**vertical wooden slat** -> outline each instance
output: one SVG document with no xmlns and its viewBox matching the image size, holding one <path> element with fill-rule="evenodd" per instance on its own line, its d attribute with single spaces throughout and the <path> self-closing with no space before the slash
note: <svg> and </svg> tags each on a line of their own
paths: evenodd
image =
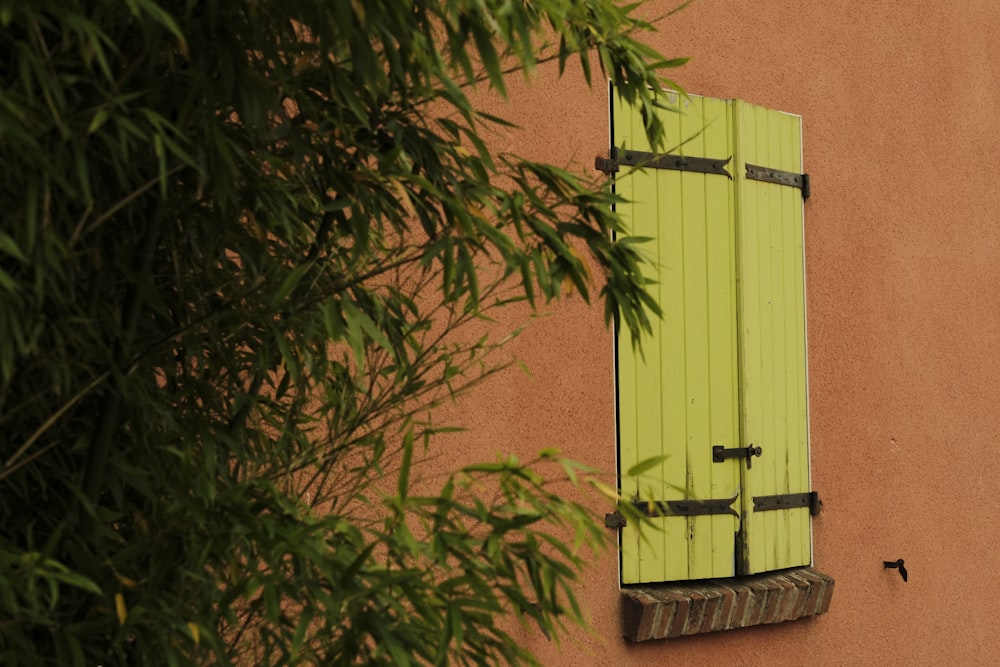
<svg viewBox="0 0 1000 667">
<path fill-rule="evenodd" d="M 708 259 L 709 273 L 709 293 L 714 295 L 709 304 L 709 341 L 710 349 L 711 426 L 710 445 L 738 446 L 740 440 L 738 398 L 737 306 L 736 295 L 735 191 L 731 180 L 718 178 L 710 181 L 711 187 L 706 194 L 707 234 L 711 251 Z M 712 131 L 706 132 L 705 155 L 732 156 L 734 144 L 731 101 L 711 100 L 704 115 Z M 739 523 L 727 517 L 712 523 L 713 577 L 725 572 L 735 574 L 735 534 Z M 711 482 L 709 495 L 714 498 L 729 498 L 739 495 L 739 463 L 727 460 L 724 465 L 709 463 Z"/>
<path fill-rule="evenodd" d="M 686 471 L 684 487 L 690 496 L 705 498 L 710 491 L 711 460 L 703 453 L 710 448 L 709 395 L 708 303 L 710 298 L 707 282 L 708 267 L 707 263 L 708 247 L 706 235 L 706 176 L 702 174 L 678 172 L 681 185 L 679 204 L 682 230 L 682 249 L 684 261 L 682 309 L 685 333 L 683 391 L 685 399 L 686 438 L 684 444 Z M 711 517 L 689 517 L 687 521 L 689 578 L 712 576 L 703 572 L 711 571 Z M 679 147 L 678 153 L 688 156 L 704 156 L 704 100 L 696 97 L 687 100 L 680 115 L 680 138 L 694 137 Z"/>
<path fill-rule="evenodd" d="M 688 428 L 686 489 L 689 497 L 702 499 L 731 497 L 737 494 L 738 462 L 713 463 L 710 451 L 714 443 L 732 447 L 737 442 L 738 414 L 736 403 L 735 315 L 732 186 L 729 179 L 716 175 L 682 173 L 681 203 L 683 210 L 685 273 L 685 320 L 687 335 L 685 393 Z M 733 551 L 735 524 L 731 517 L 704 516 L 688 518 L 689 570 L 691 578 L 731 576 L 734 564 Z M 690 105 L 681 116 L 681 137 L 694 137 L 677 151 L 694 156 L 728 157 L 731 153 L 731 125 L 727 102 L 708 98 L 692 97 Z"/>
<path fill-rule="evenodd" d="M 785 236 L 787 280 L 785 284 L 787 309 L 786 334 L 789 374 L 787 410 L 789 427 L 788 493 L 794 493 L 811 490 L 808 432 L 808 403 L 804 248 L 803 202 L 800 191 L 785 187 L 783 194 L 782 228 Z M 807 509 L 799 509 L 787 513 L 789 524 L 790 546 L 789 561 L 811 565 L 811 519 Z M 800 117 L 784 115 L 782 160 L 789 171 L 802 172 L 802 122 Z"/>
<path fill-rule="evenodd" d="M 684 499 L 687 474 L 687 454 L 684 445 L 689 436 L 689 425 L 686 416 L 687 397 L 685 379 L 686 368 L 684 351 L 688 343 L 685 313 L 688 263 L 684 250 L 684 203 L 682 197 L 682 174 L 668 170 L 651 170 L 656 174 L 657 194 L 662 204 L 660 217 L 651 224 L 649 235 L 655 239 L 658 272 L 656 276 L 663 314 L 660 337 L 649 341 L 650 347 L 656 347 L 661 359 L 659 373 L 655 380 L 661 384 L 663 393 L 662 415 L 663 419 L 663 437 L 659 451 L 668 457 L 661 465 L 663 484 L 660 490 L 662 498 L 668 500 Z M 650 570 L 651 581 L 690 579 L 687 520 L 679 516 L 661 520 L 664 559 L 662 572 Z M 678 113 L 661 113 L 667 138 L 681 136 L 681 117 Z"/>
<path fill-rule="evenodd" d="M 665 361 L 662 357 L 662 345 L 658 344 L 666 334 L 667 321 L 659 320 L 655 323 L 653 336 L 644 347 L 637 374 L 641 424 L 638 461 L 670 454 L 667 446 L 675 437 L 665 416 L 665 406 L 669 400 L 671 388 L 661 380 Z M 673 214 L 672 198 L 664 189 L 663 174 L 657 170 L 636 170 L 631 176 L 634 180 L 637 217 L 636 235 L 653 239 L 647 244 L 651 262 L 644 270 L 648 278 L 655 283 L 651 287 L 659 303 L 669 302 L 661 276 L 665 243 L 660 230 L 660 222 Z M 683 544 L 679 539 L 678 519 L 674 518 L 654 519 L 655 531 L 647 531 L 648 548 L 644 548 L 640 561 L 640 576 L 642 581 L 654 581 L 667 578 L 673 564 L 682 563 Z M 640 496 L 647 500 L 669 500 L 675 498 L 668 483 L 670 474 L 669 458 L 648 474 L 640 486 Z M 639 150 L 649 151 L 651 147 L 646 139 L 639 116 L 634 114 L 630 144 Z M 673 576 L 684 577 L 683 570 Z"/>
<path fill-rule="evenodd" d="M 748 366 L 755 365 L 758 376 L 761 362 L 761 312 L 755 301 L 747 296 L 759 293 L 761 280 L 759 262 L 755 260 L 759 256 L 758 219 L 757 202 L 744 177 L 746 163 L 753 161 L 747 156 L 756 150 L 745 138 L 756 135 L 756 118 L 741 101 L 734 101 L 734 165 L 736 197 L 737 241 L 739 355 L 740 375 L 741 447 L 753 444 L 764 447 L 759 441 L 763 428 L 761 422 L 762 409 L 760 393 L 747 383 Z M 751 550 L 751 542 L 765 531 L 764 517 L 753 513 L 751 496 L 747 488 L 747 478 L 745 470 L 742 476 L 740 543 L 742 547 L 738 556 L 740 573 L 761 571 L 764 567 L 759 554 Z"/>
<path fill-rule="evenodd" d="M 620 463 L 623 473 L 641 460 L 662 455 L 665 437 L 663 431 L 664 387 L 659 380 L 661 364 L 660 347 L 652 342 L 663 337 L 663 321 L 653 321 L 651 340 L 644 344 L 641 354 L 632 347 L 631 340 L 624 336 L 619 339 L 618 350 L 620 421 Z M 657 238 L 657 220 L 667 212 L 659 210 L 661 198 L 657 172 L 653 170 L 630 170 L 621 172 L 616 180 L 616 191 L 630 201 L 619 209 L 631 235 L 654 239 L 642 248 L 652 261 L 645 267 L 646 277 L 658 283 L 659 245 Z M 637 530 L 623 530 L 623 582 L 628 583 L 659 580 L 667 568 L 671 548 L 677 553 L 676 540 L 669 540 L 665 524 L 674 519 L 653 519 L 656 530 L 648 530 L 641 536 Z M 639 150 L 650 150 L 638 114 L 619 104 L 616 110 L 615 144 Z M 665 501 L 666 471 L 661 466 L 636 479 L 624 478 L 622 487 L 631 497 Z M 662 303 L 661 284 L 653 284 L 649 290 Z"/>
<path fill-rule="evenodd" d="M 781 257 L 780 198 L 785 186 L 767 183 L 756 184 L 751 190 L 757 195 L 757 221 L 760 244 L 758 260 L 761 264 L 762 281 L 758 298 L 762 316 L 761 379 L 763 435 L 761 445 L 767 443 L 768 455 L 761 461 L 762 488 L 777 494 L 781 488 L 778 471 L 783 471 L 787 452 L 786 442 L 781 432 L 784 383 L 783 325 L 784 308 L 780 298 L 783 278 Z M 747 137 L 755 146 L 754 163 L 769 166 L 777 162 L 777 151 L 774 144 L 773 116 L 761 107 L 751 107 L 757 123 L 754 138 Z M 781 529 L 784 511 L 773 511 L 764 514 L 764 570 L 774 570 L 782 549 L 787 549 L 787 533 Z"/>
<path fill-rule="evenodd" d="M 619 464 L 623 471 L 638 462 L 638 411 L 637 390 L 638 384 L 635 360 L 629 352 L 624 350 L 625 341 L 619 340 L 618 362 L 616 366 Z M 639 550 L 640 536 L 637 531 L 625 531 L 621 532 L 621 576 L 624 583 L 639 582 Z M 619 145 L 632 134 L 633 113 L 623 106 L 612 90 L 611 129 L 611 146 Z M 621 493 L 627 497 L 639 497 L 638 479 L 622 475 L 620 482 Z M 617 204 L 617 210 L 628 226 L 630 234 L 636 234 L 631 228 L 636 217 L 633 202 Z M 617 193 L 633 201 L 631 184 L 624 179 L 618 179 L 615 185 Z"/>
<path fill-rule="evenodd" d="M 619 339 L 618 359 L 620 464 L 623 472 L 642 460 L 660 454 L 654 449 L 662 440 L 661 421 L 662 389 L 660 383 L 647 380 L 651 376 L 659 374 L 659 349 L 653 345 L 646 345 L 641 355 L 631 347 L 631 340 L 624 336 Z M 616 191 L 629 202 L 618 206 L 631 236 L 651 236 L 655 222 L 660 215 L 655 173 L 651 171 L 634 171 L 620 174 L 616 181 Z M 649 531 L 644 537 L 634 530 L 624 530 L 622 540 L 623 581 L 627 583 L 649 580 L 645 571 L 663 570 L 665 542 L 662 532 Z M 627 146 L 640 150 L 648 150 L 648 144 L 642 131 L 641 121 L 633 111 L 619 104 L 615 112 L 614 143 L 619 146 Z M 648 474 L 641 478 L 623 478 L 623 492 L 634 498 L 640 497 L 658 499 L 663 483 L 662 474 Z M 653 339 L 660 337 L 661 322 L 653 321 Z M 646 268 L 648 278 L 655 279 L 655 266 Z M 650 289 L 659 300 L 658 286 Z M 655 247 L 645 249 L 655 257 Z"/>
</svg>

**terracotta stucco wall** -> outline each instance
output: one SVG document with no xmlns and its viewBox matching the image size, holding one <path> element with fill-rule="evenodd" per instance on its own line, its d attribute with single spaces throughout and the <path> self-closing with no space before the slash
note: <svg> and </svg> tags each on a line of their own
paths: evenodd
<svg viewBox="0 0 1000 667">
<path fill-rule="evenodd" d="M 803 115 L 806 165 L 814 192 L 805 207 L 813 486 L 825 501 L 825 512 L 814 521 L 815 566 L 838 581 L 830 613 L 811 620 L 635 646 L 621 640 L 617 556 L 610 552 L 594 563 L 580 589 L 593 623 L 594 635 L 576 634 L 556 646 L 530 630 L 522 634 L 548 665 L 828 665 L 999 664 L 1000 636 L 995 627 L 1000 534 L 1000 398 L 1000 103 L 998 99 L 1000 4 L 992 0 L 945 3 L 915 0 L 817 2 L 700 0 L 662 24 L 651 42 L 666 54 L 694 56 L 674 77 L 692 93 L 736 98 Z M 530 377 L 514 371 L 482 388 L 461 405 L 462 446 L 473 458 L 490 459 L 497 450 L 528 454 L 551 445 L 605 471 L 615 469 L 612 342 L 599 313 L 573 298 L 527 330 L 514 349 L 533 371 Z M 534 86 L 514 90 L 510 105 L 495 107 L 526 130 L 499 134 L 494 145 L 563 164 L 588 165 L 607 145 L 607 98 L 601 84 L 589 91 L 578 76 L 555 82 L 555 70 L 542 69 Z M 906 558 L 910 583 L 881 568 L 883 559 Z M 674 3 L 655 2 L 647 13 L 660 14 Z"/>
</svg>

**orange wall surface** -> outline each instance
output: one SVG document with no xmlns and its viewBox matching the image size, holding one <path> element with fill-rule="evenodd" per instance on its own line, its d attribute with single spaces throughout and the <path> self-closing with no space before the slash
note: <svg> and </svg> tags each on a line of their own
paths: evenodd
<svg viewBox="0 0 1000 667">
<path fill-rule="evenodd" d="M 659 25 L 648 41 L 668 56 L 694 56 L 671 76 L 693 94 L 740 99 L 803 116 L 804 162 L 813 184 L 805 210 L 812 477 L 825 509 L 813 522 L 815 567 L 837 580 L 830 612 L 811 620 L 632 645 L 622 639 L 617 556 L 613 548 L 595 560 L 578 587 L 593 633 L 573 632 L 555 644 L 529 628 L 515 632 L 548 665 L 1000 665 L 1000 631 L 996 628 L 1000 562 L 1000 296 L 1000 40 L 1000 4 L 995 0 L 952 2 L 913 0 L 838 0 L 834 2 L 699 0 Z M 447 443 L 473 459 L 490 460 L 499 452 L 528 456 L 549 445 L 602 470 L 615 471 L 613 337 L 603 326 L 601 312 L 573 296 L 527 330 L 513 346 L 532 374 L 510 371 L 473 392 L 450 417 L 470 430 Z M 524 128 L 495 135 L 494 146 L 592 173 L 593 157 L 608 150 L 607 89 L 599 82 L 591 91 L 575 71 L 557 82 L 555 67 L 542 66 L 533 84 L 513 89 L 509 103 L 489 105 Z M 882 560 L 906 559 L 910 582 L 882 568 Z M 675 3 L 657 1 L 643 10 L 650 17 L 662 14 Z M 609 511 L 603 499 L 591 497 L 595 513 Z"/>
</svg>

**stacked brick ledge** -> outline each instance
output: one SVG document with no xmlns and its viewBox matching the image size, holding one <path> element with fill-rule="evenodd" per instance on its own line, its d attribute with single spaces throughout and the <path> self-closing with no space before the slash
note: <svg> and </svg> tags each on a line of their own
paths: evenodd
<svg viewBox="0 0 1000 667">
<path fill-rule="evenodd" d="M 632 587 L 622 590 L 624 613 L 624 635 L 626 639 L 635 642 L 684 636 L 782 622 L 815 616 L 828 612 L 835 584 L 833 578 L 809 567 L 736 578 Z"/>
</svg>

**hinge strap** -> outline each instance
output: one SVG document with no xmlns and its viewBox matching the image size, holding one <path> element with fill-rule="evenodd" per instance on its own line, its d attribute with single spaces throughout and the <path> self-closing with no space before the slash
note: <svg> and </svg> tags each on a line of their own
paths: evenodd
<svg viewBox="0 0 1000 667">
<path fill-rule="evenodd" d="M 656 501 L 633 500 L 632 505 L 640 512 L 650 517 L 679 516 L 722 515 L 727 514 L 735 516 L 740 516 L 731 506 L 739 495 L 735 495 L 731 498 L 725 499 Z"/>
<path fill-rule="evenodd" d="M 747 179 L 789 186 L 799 188 L 802 192 L 803 199 L 810 197 L 810 182 L 809 175 L 775 169 L 772 169 L 747 163 L 745 166 Z"/>
<path fill-rule="evenodd" d="M 810 509 L 810 514 L 814 516 L 818 514 L 820 510 L 821 502 L 816 491 L 802 493 L 774 495 L 766 496 L 753 496 L 754 512 L 789 509 L 806 507 Z"/>
<path fill-rule="evenodd" d="M 720 159 L 691 157 L 669 154 L 660 154 L 643 151 L 620 149 L 612 146 L 610 159 L 599 157 L 595 159 L 595 169 L 609 174 L 618 172 L 621 165 L 694 172 L 724 175 L 732 181 L 732 176 L 725 168 L 732 158 Z"/>
</svg>

